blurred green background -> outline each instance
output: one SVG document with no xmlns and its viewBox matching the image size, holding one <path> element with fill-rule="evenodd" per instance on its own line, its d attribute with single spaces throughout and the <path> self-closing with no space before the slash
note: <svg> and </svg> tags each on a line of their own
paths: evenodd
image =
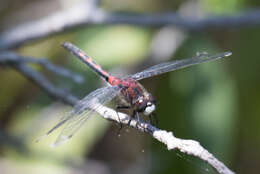
<svg viewBox="0 0 260 174">
<path fill-rule="evenodd" d="M 133 26 L 134 25 L 112 25 L 86 26 L 60 34 L 29 43 L 16 50 L 23 55 L 38 57 L 46 57 L 51 62 L 82 75 L 84 79 L 83 83 L 77 84 L 70 80 L 47 72 L 38 66 L 33 67 L 45 74 L 56 86 L 67 90 L 81 99 L 91 91 L 103 85 L 98 77 L 83 64 L 68 53 L 60 46 L 60 42 L 69 41 L 75 44 L 85 51 L 107 70 L 116 74 L 121 74 L 134 72 L 146 67 L 151 64 L 176 59 L 188 58 L 194 56 L 198 52 L 216 53 L 226 51 L 232 51 L 233 55 L 227 59 L 195 66 L 141 81 L 144 86 L 154 95 L 158 102 L 156 113 L 159 118 L 159 128 L 173 132 L 176 137 L 187 139 L 193 139 L 198 141 L 231 169 L 238 173 L 258 174 L 260 170 L 260 82 L 259 78 L 260 72 L 259 46 L 260 34 L 260 27 L 255 27 L 239 29 L 196 32 L 187 32 L 171 27 L 163 27 L 157 28 Z M 165 146 L 152 139 L 149 135 L 138 132 L 133 129 L 125 127 L 122 131 L 120 137 L 116 136 L 119 125 L 105 120 L 98 116 L 92 117 L 78 133 L 67 143 L 55 148 L 48 147 L 58 135 L 60 130 L 36 144 L 34 140 L 43 134 L 55 124 L 69 107 L 53 100 L 33 84 L 11 68 L 0 67 L 0 174 L 7 174 L 19 173 L 24 174 L 40 173 L 57 174 L 70 174 L 93 173 L 103 174 L 118 173 L 122 174 L 135 173 L 167 174 L 176 173 L 216 173 L 212 168 L 199 160 L 175 151 L 168 151 Z M 233 15 L 244 10 L 259 8 L 259 0 L 231 0 L 227 1 L 217 0 L 166 0 L 162 1 L 158 0 L 104 0 L 100 2 L 103 9 L 110 11 L 147 13 L 166 12 L 176 11 L 180 13 L 185 13 L 185 9 L 191 9 L 190 16 L 194 13 L 205 17 L 213 15 Z M 53 13 L 62 8 L 68 8 L 79 1 L 57 0 L 0 0 L 0 29 L 4 30 L 31 20 L 36 20 Z"/>
</svg>

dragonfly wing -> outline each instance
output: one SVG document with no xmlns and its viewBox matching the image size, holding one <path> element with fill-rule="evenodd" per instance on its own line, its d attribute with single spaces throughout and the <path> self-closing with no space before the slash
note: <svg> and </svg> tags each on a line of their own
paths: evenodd
<svg viewBox="0 0 260 174">
<path fill-rule="evenodd" d="M 204 54 L 206 53 L 197 56 L 193 58 L 186 59 L 180 60 L 176 60 L 159 64 L 151 67 L 141 72 L 131 75 L 130 78 L 132 78 L 136 80 L 139 80 L 164 73 L 187 67 L 205 62 L 207 62 L 219 59 L 230 56 L 233 53 L 229 52 L 224 52 L 218 54 L 212 55 Z"/>
<path fill-rule="evenodd" d="M 74 113 L 71 118 L 71 119 L 68 120 L 65 127 L 62 131 L 61 133 L 56 140 L 51 146 L 57 146 L 64 143 L 72 137 L 81 127 L 87 120 L 89 118 L 95 113 L 93 110 L 86 109 L 80 113 Z"/>
<path fill-rule="evenodd" d="M 108 86 L 106 87 L 100 88 L 92 92 L 81 100 L 79 100 L 77 104 L 73 107 L 73 110 L 69 111 L 60 121 L 59 123 L 54 126 L 51 130 L 47 132 L 44 136 L 46 136 L 58 128 L 66 123 L 68 123 L 67 124 L 58 137 L 54 144 L 51 145 L 56 146 L 63 143 L 72 137 L 77 131 L 86 121 L 89 117 L 95 113 L 95 110 L 102 106 L 113 99 L 120 91 L 120 87 L 116 86 Z"/>
</svg>

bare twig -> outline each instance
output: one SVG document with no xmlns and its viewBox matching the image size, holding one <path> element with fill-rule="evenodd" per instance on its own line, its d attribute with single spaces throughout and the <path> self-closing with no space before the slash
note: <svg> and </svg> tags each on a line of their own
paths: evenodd
<svg viewBox="0 0 260 174">
<path fill-rule="evenodd" d="M 28 41 L 38 39 L 63 32 L 69 29 L 81 26 L 104 24 L 121 24 L 136 25 L 154 27 L 159 27 L 169 25 L 188 31 L 197 31 L 201 32 L 207 30 L 230 29 L 239 29 L 247 27 L 258 26 L 260 25 L 260 10 L 257 10 L 229 16 L 218 16 L 205 18 L 201 19 L 181 16 L 175 13 L 146 14 L 118 13 L 107 12 L 101 9 L 96 8 L 94 3 L 83 3 L 85 4 L 80 4 L 68 10 L 61 11 L 40 20 L 30 22 L 5 31 L 0 34 L 0 50 L 15 48 Z"/>
<path fill-rule="evenodd" d="M 26 147 L 24 142 L 21 138 L 15 137 L 9 134 L 2 130 L 0 130 L 0 145 L 8 145 L 6 146 L 11 147 L 13 148 L 19 152 L 24 153 L 24 152 L 28 152 L 28 148 Z"/>
<path fill-rule="evenodd" d="M 199 142 L 192 140 L 186 140 L 175 137 L 172 132 L 168 132 L 164 130 L 161 130 L 157 128 L 152 126 L 151 124 L 144 122 L 138 122 L 137 120 L 134 119 L 130 122 L 130 126 L 142 132 L 144 132 L 148 133 L 155 139 L 161 142 L 167 146 L 168 150 L 173 150 L 177 149 L 183 153 L 197 157 L 202 160 L 206 162 L 215 169 L 218 173 L 223 174 L 234 174 L 234 172 L 229 169 L 223 163 L 217 159 L 209 152 L 204 148 L 201 146 Z M 104 106 L 100 107 L 95 107 L 98 108 L 96 112 L 106 119 L 110 120 L 127 125 L 129 121 L 130 117 L 127 115 L 123 113 L 119 113 L 115 111 L 114 110 Z"/>
<path fill-rule="evenodd" d="M 83 81 L 83 77 L 82 76 L 72 72 L 62 67 L 57 66 L 52 64 L 47 60 L 43 58 L 35 58 L 26 56 L 22 56 L 17 54 L 13 52 L 0 52 L 0 64 L 8 65 L 9 64 L 25 63 L 29 63 L 38 64 L 45 68 L 47 70 L 55 74 L 72 79 L 73 81 L 77 83 L 81 83 Z"/>
<path fill-rule="evenodd" d="M 12 66 L 27 78 L 33 82 L 42 89 L 47 92 L 47 94 L 56 99 L 68 104 L 73 105 L 77 102 L 78 99 L 67 92 L 61 89 L 56 88 L 54 85 L 49 82 L 46 78 L 36 71 L 35 71 L 24 64 L 15 64 Z"/>
<path fill-rule="evenodd" d="M 47 94 L 56 99 L 60 100 L 65 103 L 72 105 L 76 103 L 78 99 L 65 91 L 57 88 L 51 83 L 42 75 L 38 72 L 29 67 L 26 63 L 30 62 L 34 63 L 38 63 L 45 66 L 45 69 L 47 66 L 47 69 L 52 71 L 52 72 L 56 73 L 60 70 L 63 70 L 57 74 L 68 76 L 68 75 L 69 71 L 67 71 L 60 67 L 57 68 L 46 61 L 42 61 L 38 62 L 32 58 L 28 57 L 20 56 L 15 53 L 9 52 L 3 52 L 1 53 L 0 54 L 0 64 L 7 65 L 11 66 L 22 74 L 27 78 L 32 81 L 38 86 L 44 90 Z M 71 73 L 69 76 L 72 76 Z M 51 69 L 55 69 L 54 71 Z"/>
</svg>

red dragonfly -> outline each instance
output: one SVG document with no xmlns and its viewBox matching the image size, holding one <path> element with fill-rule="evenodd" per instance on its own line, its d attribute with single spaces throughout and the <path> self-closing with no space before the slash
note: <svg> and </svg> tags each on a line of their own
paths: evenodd
<svg viewBox="0 0 260 174">
<path fill-rule="evenodd" d="M 219 59 L 230 56 L 233 53 L 229 52 L 224 52 L 219 54 L 211 55 L 205 54 L 197 55 L 196 57 L 187 59 L 180 60 L 176 60 L 159 64 L 132 75 L 130 75 L 124 78 L 118 78 L 110 74 L 104 70 L 96 63 L 86 54 L 81 50 L 71 43 L 65 42 L 62 46 L 87 65 L 102 78 L 108 83 L 108 86 L 101 88 L 97 89 L 89 94 L 77 103 L 70 112 L 67 113 L 62 120 L 44 135 L 45 137 L 65 123 L 67 124 L 58 137 L 54 145 L 58 145 L 66 141 L 72 137 L 87 120 L 91 116 L 93 115 L 98 108 L 107 103 L 120 94 L 123 97 L 121 97 L 127 105 L 117 107 L 117 109 L 132 109 L 133 111 L 132 117 L 139 119 L 139 114 L 142 114 L 146 116 L 149 116 L 150 120 L 154 113 L 155 109 L 155 101 L 151 94 L 145 90 L 145 88 L 137 81 L 147 78 L 168 72 L 194 65 Z M 156 121 L 157 123 L 157 119 L 155 116 Z"/>
</svg>

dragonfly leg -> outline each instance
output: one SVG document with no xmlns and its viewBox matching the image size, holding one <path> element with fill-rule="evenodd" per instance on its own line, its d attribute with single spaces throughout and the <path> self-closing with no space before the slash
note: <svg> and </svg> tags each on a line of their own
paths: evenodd
<svg viewBox="0 0 260 174">
<path fill-rule="evenodd" d="M 132 118 L 135 118 L 137 113 L 136 110 L 133 110 L 133 112 L 128 122 L 128 125 L 129 127 L 132 120 Z"/>
<path fill-rule="evenodd" d="M 159 123 L 158 120 L 157 115 L 154 113 L 150 114 L 154 117 L 155 121 L 156 124 L 155 124 L 157 128 Z"/>
<path fill-rule="evenodd" d="M 139 124 L 140 122 L 140 116 L 138 112 L 136 112 L 137 120 Z"/>
<path fill-rule="evenodd" d="M 137 122 L 136 127 L 137 127 L 139 123 L 140 125 L 140 116 L 138 112 L 136 112 Z"/>
<path fill-rule="evenodd" d="M 118 114 L 118 111 L 124 109 L 130 109 L 130 106 L 116 106 L 116 110 L 118 118 L 118 119 L 120 126 L 120 127 L 117 134 L 120 135 L 120 131 L 122 130 L 123 126 L 123 125 Z"/>
<path fill-rule="evenodd" d="M 133 113 L 128 122 L 128 125 L 129 127 L 132 120 L 132 118 L 137 118 L 137 121 L 136 128 L 140 122 L 140 117 L 139 113 L 135 110 L 134 109 Z"/>
<path fill-rule="evenodd" d="M 131 116 L 128 122 L 128 125 L 129 127 L 132 120 Z"/>
<path fill-rule="evenodd" d="M 153 125 L 152 115 L 150 113 L 149 118 L 150 124 Z"/>
</svg>

